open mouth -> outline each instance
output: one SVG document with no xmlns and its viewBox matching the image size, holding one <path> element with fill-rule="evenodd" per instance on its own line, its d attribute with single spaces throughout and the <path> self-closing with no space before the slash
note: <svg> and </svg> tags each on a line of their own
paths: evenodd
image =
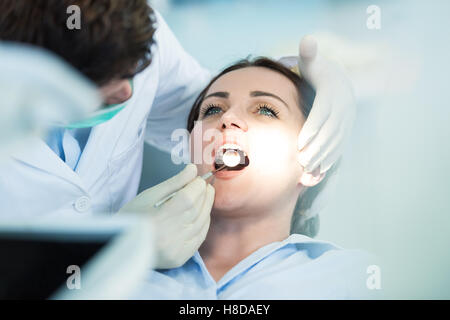
<svg viewBox="0 0 450 320">
<path fill-rule="evenodd" d="M 219 149 L 216 155 L 215 162 L 215 168 L 216 170 L 226 165 L 226 168 L 223 170 L 232 171 L 238 171 L 242 170 L 249 165 L 250 161 L 246 153 L 242 150 L 240 146 L 232 144 L 225 144 Z"/>
</svg>

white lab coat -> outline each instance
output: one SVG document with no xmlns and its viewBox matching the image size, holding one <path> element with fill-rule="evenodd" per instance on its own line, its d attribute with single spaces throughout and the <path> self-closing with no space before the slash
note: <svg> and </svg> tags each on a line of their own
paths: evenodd
<svg viewBox="0 0 450 320">
<path fill-rule="evenodd" d="M 158 26 L 155 36 L 156 44 L 153 49 L 153 59 L 151 65 L 134 79 L 134 94 L 126 108 L 108 122 L 93 128 L 88 141 L 80 159 L 76 172 L 69 168 L 47 145 L 43 140 L 37 139 L 28 150 L 14 154 L 11 160 L 0 167 L 0 217 L 10 216 L 21 217 L 54 216 L 81 216 L 102 213 L 111 214 L 116 212 L 125 204 L 136 196 L 141 175 L 144 141 L 169 151 L 172 145 L 171 134 L 175 128 L 186 128 L 186 119 L 195 98 L 210 79 L 210 73 L 201 67 L 193 58 L 184 51 L 161 16 L 156 12 Z"/>
</svg>

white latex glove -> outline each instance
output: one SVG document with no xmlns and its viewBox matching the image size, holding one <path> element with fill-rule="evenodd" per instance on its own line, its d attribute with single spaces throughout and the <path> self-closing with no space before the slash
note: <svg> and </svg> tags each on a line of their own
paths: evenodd
<svg viewBox="0 0 450 320">
<path fill-rule="evenodd" d="M 343 67 L 336 62 L 327 59 L 318 53 L 318 46 L 316 40 L 311 36 L 305 36 L 300 43 L 299 57 L 285 57 L 279 61 L 292 68 L 297 62 L 300 73 L 312 86 L 316 90 L 316 95 L 311 112 L 300 133 L 298 140 L 298 147 L 301 151 L 299 157 L 300 164 L 304 167 L 305 171 L 314 175 L 322 174 L 329 170 L 341 155 L 344 144 L 352 128 L 356 112 L 356 105 L 352 85 Z"/>
<path fill-rule="evenodd" d="M 197 169 L 195 165 L 189 163 L 184 170 L 177 175 L 141 193 L 121 209 L 118 213 L 135 213 L 148 214 L 151 219 L 153 227 L 156 232 L 155 238 L 156 254 L 156 269 L 166 269 L 179 267 L 194 255 L 206 237 L 210 223 L 210 214 L 214 200 L 215 191 L 213 187 L 205 182 L 201 177 L 197 177 Z M 153 205 L 175 191 L 178 191 L 175 196 L 156 209 Z"/>
</svg>

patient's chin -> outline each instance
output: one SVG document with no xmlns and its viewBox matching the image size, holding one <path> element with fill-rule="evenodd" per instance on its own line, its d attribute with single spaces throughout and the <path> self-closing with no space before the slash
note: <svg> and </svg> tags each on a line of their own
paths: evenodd
<svg viewBox="0 0 450 320">
<path fill-rule="evenodd" d="M 215 199 L 213 209 L 215 212 L 219 212 L 222 214 L 232 213 L 248 204 L 247 200 L 243 199 L 242 194 L 232 193 L 221 193 L 220 191 L 215 193 Z"/>
</svg>

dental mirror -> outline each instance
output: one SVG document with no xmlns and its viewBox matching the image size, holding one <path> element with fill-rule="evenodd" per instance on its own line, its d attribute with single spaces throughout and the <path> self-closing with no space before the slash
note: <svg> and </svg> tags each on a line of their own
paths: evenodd
<svg viewBox="0 0 450 320">
<path fill-rule="evenodd" d="M 209 172 L 202 176 L 202 179 L 206 180 L 213 176 L 216 173 L 225 169 L 229 171 L 236 171 L 241 170 L 249 165 L 249 159 L 247 155 L 242 150 L 234 149 L 225 149 L 224 152 L 220 152 L 216 155 L 215 164 L 215 170 Z M 153 207 L 157 208 L 172 198 L 178 192 L 174 192 L 156 203 Z"/>
</svg>

